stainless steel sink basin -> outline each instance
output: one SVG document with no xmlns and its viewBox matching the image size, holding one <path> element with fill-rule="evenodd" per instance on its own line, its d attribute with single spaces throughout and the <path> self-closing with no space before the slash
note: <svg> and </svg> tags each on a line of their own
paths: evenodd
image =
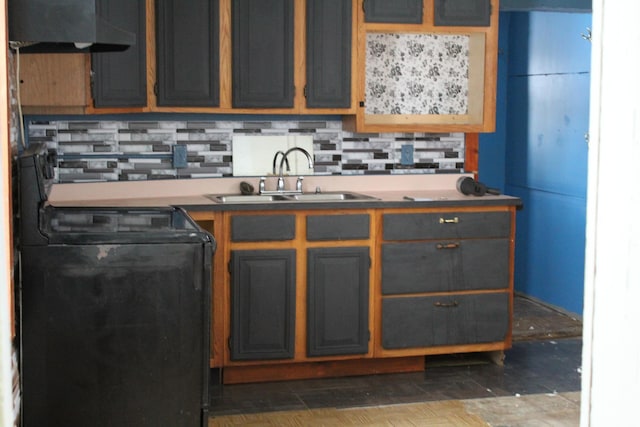
<svg viewBox="0 0 640 427">
<path fill-rule="evenodd" d="M 348 192 L 328 192 L 324 193 L 311 193 L 293 194 L 286 197 L 288 197 L 298 201 L 314 201 L 318 202 L 339 201 L 346 201 L 369 200 L 376 200 L 376 198 L 374 197 L 358 193 Z"/>
<path fill-rule="evenodd" d="M 348 192 L 323 192 L 319 193 L 294 193 L 272 194 L 246 195 L 232 194 L 216 195 L 214 194 L 205 196 L 218 203 L 258 203 L 281 202 L 328 202 L 351 201 L 356 201 L 377 200 L 377 198 L 360 193 Z"/>
<path fill-rule="evenodd" d="M 205 196 L 216 202 L 221 203 L 260 203 L 271 202 L 281 200 L 287 200 L 281 195 L 207 195 Z"/>
</svg>

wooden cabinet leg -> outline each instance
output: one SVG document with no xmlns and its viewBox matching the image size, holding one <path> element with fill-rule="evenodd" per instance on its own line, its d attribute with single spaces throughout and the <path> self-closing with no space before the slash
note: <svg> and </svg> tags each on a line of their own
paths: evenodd
<svg viewBox="0 0 640 427">
<path fill-rule="evenodd" d="M 499 350 L 495 351 L 491 351 L 487 353 L 489 358 L 491 362 L 499 366 L 504 366 L 504 363 L 505 355 L 503 350 Z"/>
</svg>

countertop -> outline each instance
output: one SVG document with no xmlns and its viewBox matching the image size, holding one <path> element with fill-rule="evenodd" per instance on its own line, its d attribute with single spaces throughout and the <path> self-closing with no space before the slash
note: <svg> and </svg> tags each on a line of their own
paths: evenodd
<svg viewBox="0 0 640 427">
<path fill-rule="evenodd" d="M 305 192 L 314 192 L 317 187 L 323 192 L 337 191 L 361 193 L 377 198 L 373 200 L 337 201 L 281 201 L 261 203 L 217 203 L 206 195 L 239 194 L 239 182 L 246 181 L 258 188 L 258 178 L 217 178 L 149 181 L 104 182 L 53 184 L 49 196 L 49 203 L 54 206 L 111 207 L 147 207 L 180 206 L 190 210 L 250 210 L 315 209 L 403 207 L 423 207 L 521 205 L 520 198 L 503 195 L 492 195 L 476 196 L 464 195 L 456 190 L 456 182 L 462 176 L 472 176 L 467 174 L 415 175 L 333 176 L 305 176 L 303 187 Z M 296 177 L 287 177 L 285 188 L 294 188 Z M 275 184 L 276 177 L 267 177 L 267 190 Z M 413 197 L 415 201 L 404 198 Z"/>
</svg>

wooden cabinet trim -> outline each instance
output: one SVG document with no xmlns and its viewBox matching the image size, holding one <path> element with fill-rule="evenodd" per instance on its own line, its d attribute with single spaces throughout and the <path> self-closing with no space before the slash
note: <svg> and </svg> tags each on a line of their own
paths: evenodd
<svg viewBox="0 0 640 427">
<path fill-rule="evenodd" d="M 498 31 L 499 0 L 491 0 L 492 10 L 489 27 L 449 26 L 435 26 L 433 14 L 435 0 L 424 0 L 422 24 L 397 24 L 365 22 L 364 12 L 362 8 L 364 0 L 356 0 L 359 6 L 357 12 L 358 34 L 356 43 L 359 61 L 355 67 L 357 99 L 356 115 L 343 119 L 344 129 L 357 132 L 386 132 L 395 131 L 418 132 L 495 132 L 495 119 L 497 76 Z M 475 78 L 470 81 L 471 101 L 469 108 L 470 114 L 455 116 L 413 115 L 381 116 L 365 115 L 364 105 L 365 99 L 365 68 L 366 36 L 367 32 L 405 33 L 473 34 L 471 42 L 474 47 L 470 63 Z M 484 48 L 480 44 L 481 39 L 484 43 Z M 481 68 L 482 74 L 477 73 Z"/>
</svg>

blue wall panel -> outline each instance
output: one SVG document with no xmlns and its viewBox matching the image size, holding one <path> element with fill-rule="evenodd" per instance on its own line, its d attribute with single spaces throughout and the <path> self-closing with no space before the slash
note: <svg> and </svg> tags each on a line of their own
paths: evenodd
<svg viewBox="0 0 640 427">
<path fill-rule="evenodd" d="M 509 39 L 500 46 L 507 46 L 507 61 L 499 61 L 499 77 L 498 88 L 506 86 L 506 96 L 498 96 L 498 120 L 505 120 L 504 144 L 505 158 L 501 158 L 484 142 L 502 138 L 499 133 L 482 136 L 480 142 L 480 180 L 485 176 L 499 181 L 499 174 L 494 171 L 504 165 L 504 192 L 523 198 L 523 208 L 517 215 L 515 286 L 516 290 L 576 313 L 582 313 L 583 304 L 587 163 L 587 147 L 584 136 L 589 127 L 590 43 L 581 37 L 591 23 L 591 15 L 549 12 L 514 12 L 500 14 L 501 36 Z"/>
<path fill-rule="evenodd" d="M 496 129 L 494 133 L 480 133 L 479 138 L 478 180 L 486 184 L 490 187 L 504 191 L 505 185 L 506 161 L 506 119 L 507 81 L 509 41 L 508 32 L 511 13 L 501 13 L 499 19 L 499 43 L 496 112 Z"/>
<path fill-rule="evenodd" d="M 528 13 L 511 13 L 509 28 L 510 32 L 509 75 L 528 75 L 557 73 L 571 73 L 590 72 L 590 44 L 580 36 L 587 33 L 587 28 L 591 26 L 591 14 L 560 13 L 554 12 L 532 12 Z"/>
<path fill-rule="evenodd" d="M 506 181 L 514 185 L 586 198 L 587 160 L 588 148 L 584 137 L 589 128 L 589 96 L 590 74 L 557 74 L 526 76 L 513 76 L 509 78 L 508 90 L 509 94 L 509 113 L 507 157 L 508 167 Z"/>
<path fill-rule="evenodd" d="M 523 198 L 524 209 L 517 212 L 516 253 L 516 269 L 515 290 L 581 315 L 583 309 L 585 230 L 586 207 L 584 199 L 518 187 L 507 187 L 508 193 Z"/>
</svg>

